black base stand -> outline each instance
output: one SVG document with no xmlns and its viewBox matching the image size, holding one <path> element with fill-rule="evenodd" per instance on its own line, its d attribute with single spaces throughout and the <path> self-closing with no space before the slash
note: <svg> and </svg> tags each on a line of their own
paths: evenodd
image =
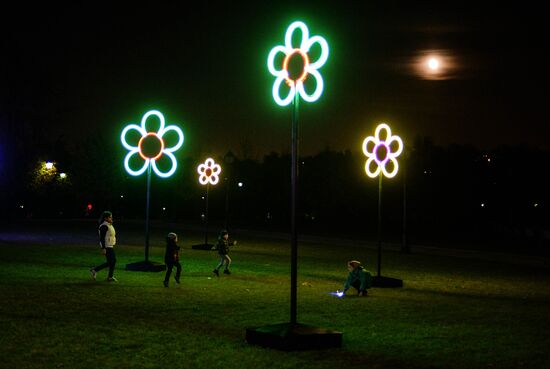
<svg viewBox="0 0 550 369">
<path fill-rule="evenodd" d="M 310 326 L 298 323 L 282 323 L 258 327 L 246 328 L 246 341 L 251 344 L 287 351 L 317 349 L 338 348 L 342 346 L 342 333 L 322 328 Z"/>
<path fill-rule="evenodd" d="M 125 269 L 129 271 L 155 272 L 158 272 L 166 270 L 166 265 L 161 263 L 149 261 L 142 261 L 140 262 L 133 263 L 129 264 L 126 264 L 126 265 Z"/>
<path fill-rule="evenodd" d="M 379 276 L 374 276 L 373 279 L 373 287 L 388 288 L 396 288 L 403 287 L 403 281 L 400 279 L 393 278 L 389 277 Z"/>
<path fill-rule="evenodd" d="M 202 244 L 192 245 L 192 249 L 205 250 L 213 250 L 214 245 L 206 243 L 207 244 Z"/>
</svg>

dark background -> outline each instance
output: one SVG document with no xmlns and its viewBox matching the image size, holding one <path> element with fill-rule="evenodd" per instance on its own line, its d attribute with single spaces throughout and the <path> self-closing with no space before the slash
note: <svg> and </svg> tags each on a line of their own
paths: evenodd
<svg viewBox="0 0 550 369">
<path fill-rule="evenodd" d="M 137 122 L 148 109 L 162 110 L 169 124 L 178 124 L 185 133 L 185 145 L 178 152 L 179 170 L 171 180 L 153 179 L 153 217 L 200 221 L 202 188 L 197 185 L 195 167 L 209 155 L 221 162 L 230 150 L 237 157 L 231 165 L 226 163 L 222 184 L 211 192 L 211 217 L 224 223 L 228 198 L 232 223 L 285 229 L 288 219 L 290 109 L 278 107 L 270 97 L 274 79 L 266 69 L 267 56 L 271 48 L 284 42 L 286 27 L 297 18 L 306 22 L 312 35 L 323 35 L 330 45 L 330 56 L 322 71 L 326 91 L 317 103 L 300 105 L 301 156 L 300 209 L 303 230 L 362 234 L 375 238 L 377 183 L 365 177 L 361 142 L 383 120 L 404 140 L 407 148 L 407 205 L 410 236 L 419 240 L 533 240 L 537 245 L 546 242 L 548 142 L 547 44 L 541 10 L 521 5 L 427 2 L 282 2 L 274 4 L 186 3 L 161 2 L 141 7 L 131 4 L 89 3 L 77 5 L 19 6 L 7 14 L 2 26 L 3 46 L 0 121 L 2 212 L 4 217 L 64 217 L 97 216 L 95 212 L 107 206 L 125 217 L 143 217 L 145 177 L 131 178 L 124 174 L 119 134 L 126 123 Z M 401 233 L 404 171 L 395 180 L 384 182 L 384 214 L 388 236 L 398 240 Z M 57 168 L 68 173 L 71 184 L 56 182 L 30 187 L 38 161 L 53 160 Z M 434 51 L 448 58 L 448 69 L 437 79 L 427 77 L 416 68 L 421 56 Z M 92 213 L 83 213 L 88 202 L 94 205 Z M 241 189 L 234 185 L 239 179 L 246 184 Z"/>
</svg>

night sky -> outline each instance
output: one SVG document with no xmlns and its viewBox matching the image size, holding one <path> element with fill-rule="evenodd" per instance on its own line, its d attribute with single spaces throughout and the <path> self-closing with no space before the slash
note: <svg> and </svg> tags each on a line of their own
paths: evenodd
<svg viewBox="0 0 550 369">
<path fill-rule="evenodd" d="M 376 125 L 384 121 L 411 146 L 416 137 L 430 136 L 436 144 L 469 144 L 488 149 L 504 144 L 513 145 L 525 143 L 548 150 L 548 59 L 545 54 L 548 42 L 543 33 L 542 10 L 483 6 L 460 2 L 403 2 L 406 6 L 393 2 L 281 2 L 276 4 L 234 5 L 226 3 L 199 2 L 191 7 L 189 1 L 170 5 L 159 2 L 140 7 L 134 3 L 125 8 L 107 3 L 15 10 L 7 30 L 7 63 L 3 69 L 7 72 L 8 109 L 32 111 L 33 118 L 25 124 L 41 127 L 51 140 L 61 135 L 75 142 L 87 135 L 101 133 L 116 140 L 126 123 L 137 122 L 148 109 L 163 111 L 168 124 L 179 124 L 185 135 L 184 151 L 188 154 L 207 153 L 222 154 L 229 150 L 242 155 L 244 151 L 259 159 L 269 151 L 288 152 L 290 145 L 290 107 L 281 108 L 272 101 L 271 90 L 275 78 L 269 74 L 266 64 L 267 56 L 272 47 L 284 44 L 285 30 L 293 20 L 303 20 L 312 34 L 327 38 L 330 49 L 329 59 L 320 71 L 325 81 L 325 91 L 320 100 L 312 104 L 302 102 L 300 106 L 301 153 L 312 154 L 327 147 L 336 150 L 360 150 L 363 137 L 373 134 Z M 418 66 L 421 57 L 432 53 L 442 56 L 447 65 L 437 77 L 427 76 Z"/>
</svg>

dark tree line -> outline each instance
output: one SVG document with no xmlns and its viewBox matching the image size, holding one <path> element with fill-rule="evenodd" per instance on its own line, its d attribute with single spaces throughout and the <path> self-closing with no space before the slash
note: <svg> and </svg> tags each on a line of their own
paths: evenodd
<svg viewBox="0 0 550 369">
<path fill-rule="evenodd" d="M 550 229 L 547 188 L 550 184 L 544 172 L 550 153 L 525 146 L 503 147 L 485 152 L 468 145 L 437 146 L 428 138 L 418 138 L 399 159 L 401 171 L 394 179 L 383 179 L 382 198 L 382 212 L 384 239 L 391 242 L 401 242 L 403 228 L 406 224 L 406 236 L 411 243 L 450 242 L 457 245 L 479 242 L 500 245 L 522 241 L 540 248 L 548 243 L 547 233 Z M 2 178 L 4 217 L 63 218 L 96 218 L 103 209 L 109 208 L 117 214 L 119 219 L 143 219 L 145 210 L 146 176 L 132 177 L 125 172 L 122 164 L 125 152 L 116 140 L 99 135 L 71 146 L 62 137 L 48 147 L 37 145 L 17 157 L 18 165 L 10 167 L 14 172 L 10 180 Z M 301 232 L 339 235 L 371 241 L 376 240 L 378 195 L 378 180 L 367 177 L 364 170 L 366 157 L 359 151 L 334 151 L 327 149 L 315 155 L 301 157 L 299 161 L 298 206 L 298 219 Z M 219 184 L 209 189 L 209 216 L 211 222 L 232 227 L 259 228 L 288 231 L 290 192 L 290 155 L 272 152 L 260 160 L 242 159 L 230 154 L 213 158 L 224 167 Z M 205 208 L 205 187 L 199 185 L 196 167 L 205 157 L 178 157 L 178 172 L 168 180 L 152 176 L 151 218 L 200 224 Z M 70 181 L 42 183 L 36 180 L 36 163 L 46 158 L 46 151 L 61 171 L 66 172 Z"/>
</svg>

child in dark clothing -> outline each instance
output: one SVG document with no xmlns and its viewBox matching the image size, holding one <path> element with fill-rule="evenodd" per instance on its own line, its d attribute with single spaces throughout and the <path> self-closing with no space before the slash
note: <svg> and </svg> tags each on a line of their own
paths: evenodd
<svg viewBox="0 0 550 369">
<path fill-rule="evenodd" d="M 372 278 L 371 273 L 364 269 L 360 262 L 355 260 L 351 260 L 353 261 L 348 261 L 347 265 L 349 273 L 347 279 L 345 283 L 343 292 L 346 293 L 350 286 L 355 288 L 358 292 L 358 296 L 362 296 L 366 297 L 368 294 L 367 290 L 372 286 Z"/>
<path fill-rule="evenodd" d="M 217 241 L 216 248 L 220 257 L 220 261 L 216 268 L 213 271 L 214 274 L 219 277 L 219 269 L 225 265 L 224 274 L 231 274 L 229 270 L 232 261 L 228 254 L 230 246 L 236 245 L 237 241 L 229 241 L 229 235 L 227 230 L 222 230 L 220 233 Z"/>
<path fill-rule="evenodd" d="M 167 234 L 166 242 L 165 261 L 167 269 L 166 270 L 165 278 L 163 283 L 165 287 L 169 287 L 169 281 L 174 265 L 176 268 L 176 272 L 175 279 L 176 283 L 180 284 L 180 277 L 182 268 L 179 259 L 179 252 L 181 247 L 177 245 L 178 238 L 176 233 L 171 232 Z"/>
</svg>

